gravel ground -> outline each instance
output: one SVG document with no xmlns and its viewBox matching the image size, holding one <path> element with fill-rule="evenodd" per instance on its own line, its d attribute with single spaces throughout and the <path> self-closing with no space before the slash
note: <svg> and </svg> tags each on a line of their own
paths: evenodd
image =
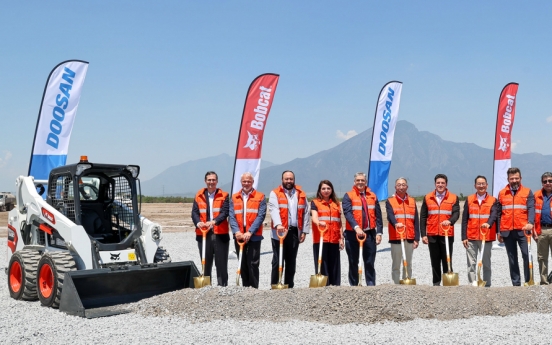
<svg viewBox="0 0 552 345">
<path fill-rule="evenodd" d="M 266 231 L 262 249 L 260 290 L 231 286 L 227 288 L 210 287 L 199 290 L 189 289 L 166 294 L 125 306 L 132 313 L 90 320 L 68 316 L 53 309 L 41 307 L 39 302 L 14 301 L 9 297 L 5 273 L 0 275 L 0 338 L 6 343 L 35 343 L 54 342 L 64 344 L 151 342 L 168 341 L 172 343 L 247 343 L 261 344 L 289 342 L 311 344 L 349 343 L 354 340 L 369 343 L 387 342 L 417 344 L 495 342 L 499 339 L 502 343 L 517 344 L 521 342 L 549 344 L 550 338 L 552 287 L 511 287 L 505 250 L 500 246 L 492 252 L 493 288 L 486 289 L 467 286 L 465 251 L 459 241 L 455 242 L 453 260 L 455 271 L 460 273 L 460 287 L 431 287 L 431 271 L 427 246 L 422 245 L 414 251 L 413 274 L 417 280 L 418 286 L 396 286 L 391 284 L 389 245 L 385 241 L 378 248 L 376 263 L 378 287 L 347 287 L 347 255 L 342 251 L 342 287 L 308 289 L 310 275 L 315 272 L 310 237 L 299 249 L 295 289 L 280 291 L 270 291 L 271 245 Z M 193 233 L 166 233 L 162 244 L 168 249 L 175 261 L 194 259 L 199 268 L 199 257 Z M 234 284 L 237 259 L 229 259 L 230 286 Z M 0 269 L 6 267 L 6 249 L 0 252 Z M 6 238 L 0 240 L 0 248 L 6 248 Z M 536 249 L 533 245 L 533 253 L 536 258 Z"/>
</svg>

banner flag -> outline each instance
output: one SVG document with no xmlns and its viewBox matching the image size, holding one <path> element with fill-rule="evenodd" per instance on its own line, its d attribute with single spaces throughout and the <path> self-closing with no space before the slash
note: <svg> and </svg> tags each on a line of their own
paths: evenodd
<svg viewBox="0 0 552 345">
<path fill-rule="evenodd" d="M 82 89 L 88 66 L 88 62 L 79 60 L 68 60 L 57 65 L 51 72 L 46 83 L 41 104 L 34 138 L 31 158 L 29 166 L 29 176 L 34 176 L 35 180 L 47 180 L 52 169 L 66 164 L 69 142 Z"/>
<path fill-rule="evenodd" d="M 385 85 L 380 92 L 376 108 L 373 130 L 369 163 L 368 180 L 368 186 L 377 196 L 379 200 L 384 200 L 388 198 L 388 177 L 392 158 L 394 134 L 398 116 L 402 86 L 402 82 L 396 81 L 391 81 Z"/>
<path fill-rule="evenodd" d="M 235 160 L 232 189 L 231 193 L 241 190 L 241 175 L 246 172 L 250 172 L 254 177 L 254 189 L 258 186 L 260 170 L 262 145 L 264 132 L 279 78 L 277 74 L 268 73 L 259 76 L 252 82 L 248 90 L 244 107 L 237 146 Z"/>
<path fill-rule="evenodd" d="M 500 95 L 497 114 L 497 119 L 495 135 L 494 156 L 493 179 L 493 196 L 498 197 L 499 192 L 508 184 L 507 177 L 507 171 L 511 166 L 511 133 L 513 128 L 514 122 L 516 99 L 519 83 L 508 83 L 503 89 Z"/>
</svg>

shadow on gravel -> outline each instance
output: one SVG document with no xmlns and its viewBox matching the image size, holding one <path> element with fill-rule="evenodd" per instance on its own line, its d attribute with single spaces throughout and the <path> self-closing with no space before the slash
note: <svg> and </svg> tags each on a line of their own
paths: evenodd
<svg viewBox="0 0 552 345">
<path fill-rule="evenodd" d="M 387 252 L 391 251 L 391 248 L 386 248 L 382 249 L 376 251 L 378 252 Z"/>
</svg>

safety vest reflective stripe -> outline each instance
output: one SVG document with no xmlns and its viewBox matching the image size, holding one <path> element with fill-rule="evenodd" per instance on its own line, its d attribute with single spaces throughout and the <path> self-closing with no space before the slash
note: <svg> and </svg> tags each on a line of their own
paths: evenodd
<svg viewBox="0 0 552 345">
<path fill-rule="evenodd" d="M 539 209 L 537 209 L 536 208 L 535 213 L 537 213 L 541 214 L 542 212 L 541 211 L 543 210 Z"/>
<path fill-rule="evenodd" d="M 326 216 L 319 216 L 318 219 L 320 220 L 324 220 L 324 221 L 328 220 L 332 220 L 332 217 Z"/>
<path fill-rule="evenodd" d="M 288 205 L 286 204 L 279 204 L 279 206 L 278 204 L 279 208 L 288 208 Z"/>
<path fill-rule="evenodd" d="M 246 212 L 249 213 L 258 213 L 258 209 L 246 209 Z"/>
<path fill-rule="evenodd" d="M 206 209 L 200 209 L 199 212 L 202 213 L 206 213 Z"/>
<path fill-rule="evenodd" d="M 406 214 L 395 214 L 395 218 L 404 219 L 413 219 L 415 218 L 414 215 Z"/>
<path fill-rule="evenodd" d="M 488 219 L 490 216 L 490 214 L 470 214 L 469 217 L 471 218 Z"/>
<path fill-rule="evenodd" d="M 306 206 L 304 205 L 298 205 L 298 209 L 305 209 Z"/>
<path fill-rule="evenodd" d="M 504 205 L 503 204 L 502 209 L 522 209 L 526 210 L 527 208 L 527 206 L 525 205 Z"/>
<path fill-rule="evenodd" d="M 212 211 L 215 212 L 220 212 L 221 209 L 219 208 L 213 208 Z"/>
<path fill-rule="evenodd" d="M 362 206 L 352 206 L 352 210 L 362 210 Z"/>
<path fill-rule="evenodd" d="M 243 214 L 243 210 L 235 210 L 235 212 L 233 213 L 238 214 Z"/>
<path fill-rule="evenodd" d="M 428 211 L 428 214 L 439 214 L 448 215 L 452 215 L 452 211 L 444 210 L 431 210 L 433 211 Z"/>
</svg>

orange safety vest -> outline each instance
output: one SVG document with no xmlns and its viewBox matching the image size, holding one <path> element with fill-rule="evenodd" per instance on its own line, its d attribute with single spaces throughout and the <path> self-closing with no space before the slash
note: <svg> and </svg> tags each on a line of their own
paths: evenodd
<svg viewBox="0 0 552 345">
<path fill-rule="evenodd" d="M 195 199 L 199 209 L 200 219 L 201 222 L 208 222 L 207 210 L 209 203 L 208 199 L 205 195 L 206 188 L 202 189 L 196 194 Z M 217 189 L 214 196 L 212 214 L 213 212 L 213 220 L 219 215 L 225 201 L 228 196 L 228 193 L 221 190 L 222 189 Z M 228 220 L 226 219 L 219 224 L 213 226 L 214 232 L 216 234 L 229 234 L 229 227 Z M 197 236 L 202 236 L 202 232 L 197 228 L 196 228 L 195 232 Z"/>
<path fill-rule="evenodd" d="M 445 196 L 440 205 L 437 201 L 435 191 L 429 193 L 425 196 L 425 200 L 428 211 L 426 230 L 426 234 L 429 236 L 445 236 L 445 232 L 441 228 L 440 223 L 445 220 L 449 220 L 452 215 L 452 210 L 454 205 L 457 201 L 457 195 L 450 193 L 447 188 Z M 451 224 L 448 234 L 449 237 L 454 237 L 454 226 Z"/>
<path fill-rule="evenodd" d="M 278 201 L 279 212 L 282 226 L 287 229 L 289 228 L 288 223 L 288 202 L 283 186 L 279 186 L 272 191 L 276 194 Z M 302 191 L 301 186 L 295 185 L 295 189 L 297 194 L 298 202 L 297 209 L 297 226 L 299 231 L 303 231 L 304 219 L 304 211 L 308 202 L 306 194 Z M 272 227 L 274 230 L 274 223 L 272 220 Z"/>
<path fill-rule="evenodd" d="M 352 213 L 354 218 L 358 225 L 362 228 L 362 215 L 363 209 L 362 202 L 360 192 L 356 186 L 353 186 L 353 189 L 347 193 L 351 201 L 352 209 Z M 365 199 L 366 201 L 368 214 L 367 215 L 368 222 L 368 227 L 372 229 L 376 228 L 376 220 L 375 207 L 377 198 L 375 194 L 371 192 L 370 188 L 365 187 Z M 346 226 L 346 230 L 352 231 L 353 227 L 347 222 Z"/>
<path fill-rule="evenodd" d="M 531 190 L 520 185 L 520 187 L 515 195 L 512 195 L 509 185 L 508 185 L 500 191 L 498 199 L 502 207 L 502 211 L 500 223 L 500 231 L 504 231 L 521 230 L 528 222 L 528 218 L 527 199 Z"/>
<path fill-rule="evenodd" d="M 415 225 L 416 203 L 415 199 L 411 197 L 407 196 L 406 200 L 403 200 L 396 195 L 389 198 L 388 201 L 392 207 L 393 211 L 396 221 L 404 224 L 406 228 L 406 232 L 403 235 L 405 240 L 415 240 Z M 390 222 L 388 225 L 389 236 L 389 240 L 402 240 L 399 234 Z"/>
<path fill-rule="evenodd" d="M 341 209 L 339 203 L 337 205 L 331 198 L 328 202 L 318 199 L 314 199 L 313 201 L 316 206 L 318 215 L 318 220 L 326 222 L 327 226 L 327 229 L 324 234 L 323 241 L 325 243 L 339 243 L 341 236 Z M 313 237 L 313 243 L 320 243 L 320 233 L 318 227 L 319 225 L 312 223 Z"/>
<path fill-rule="evenodd" d="M 254 189 L 249 195 L 247 202 L 246 209 L 246 229 L 248 230 L 256 219 L 258 215 L 259 207 L 261 203 L 265 198 L 264 194 Z M 235 217 L 239 227 L 240 232 L 244 233 L 243 214 L 243 205 L 242 190 L 232 195 L 233 204 Z M 256 235 L 262 235 L 263 227 L 261 222 L 261 225 L 255 234 Z"/>
<path fill-rule="evenodd" d="M 467 240 L 482 240 L 480 230 L 481 224 L 488 222 L 492 208 L 497 199 L 487 193 L 487 194 L 480 206 L 477 198 L 477 194 L 470 195 L 467 200 L 468 213 L 467 234 Z M 492 241 L 496 240 L 496 221 L 488 231 L 484 241 Z"/>
<path fill-rule="evenodd" d="M 543 195 L 542 188 L 534 193 L 535 203 L 535 221 L 534 228 L 538 236 L 542 233 L 541 225 L 542 209 L 544 201 L 544 197 Z M 551 217 L 552 215 L 552 208 L 551 210 Z"/>
</svg>

